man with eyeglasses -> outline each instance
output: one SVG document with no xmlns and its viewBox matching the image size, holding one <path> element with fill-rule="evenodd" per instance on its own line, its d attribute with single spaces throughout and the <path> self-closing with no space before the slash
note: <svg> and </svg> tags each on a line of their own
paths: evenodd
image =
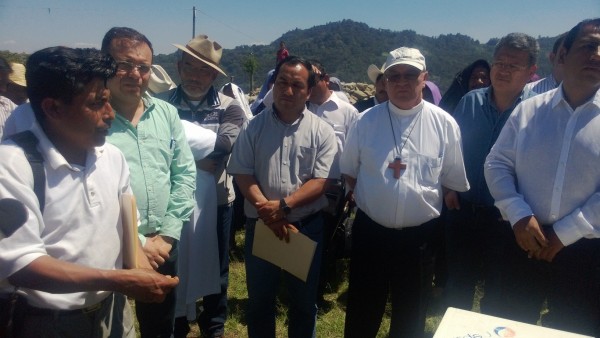
<svg viewBox="0 0 600 338">
<path fill-rule="evenodd" d="M 459 128 L 449 114 L 423 99 L 423 88 L 428 76 L 424 57 L 418 49 L 402 47 L 390 52 L 383 69 L 389 102 L 377 105 L 361 114 L 351 128 L 340 161 L 341 172 L 353 190 L 358 209 L 353 227 L 348 298 L 345 326 L 345 337 L 376 337 L 390 293 L 392 309 L 389 337 L 422 337 L 424 333 L 426 306 L 432 282 L 432 253 L 430 245 L 444 201 L 449 207 L 455 207 L 452 191 L 466 191 L 469 187 L 463 164 Z"/>
<path fill-rule="evenodd" d="M 205 158 L 197 162 L 197 168 L 211 173 L 215 176 L 217 187 L 217 229 L 220 277 L 220 292 L 203 297 L 203 310 L 199 317 L 199 323 L 202 333 L 210 337 L 221 337 L 224 333 L 224 326 L 227 316 L 227 294 L 229 270 L 229 250 L 235 193 L 231 174 L 227 174 L 226 167 L 234 144 L 246 117 L 244 110 L 238 101 L 219 92 L 213 85 L 219 74 L 226 76 L 225 72 L 219 67 L 223 49 L 218 43 L 210 39 L 205 35 L 198 35 L 185 45 L 173 44 L 179 49 L 177 67 L 182 83 L 175 88 L 158 96 L 177 107 L 180 118 L 200 125 L 217 133 L 217 138 L 214 151 Z"/>
<path fill-rule="evenodd" d="M 541 301 L 535 300 L 533 294 L 525 293 L 522 278 L 534 276 L 528 273 L 517 276 L 513 272 L 513 261 L 520 252 L 513 247 L 514 237 L 509 224 L 503 220 L 499 211 L 495 206 L 484 177 L 484 161 L 509 116 L 518 104 L 536 93 L 524 88 L 529 79 L 537 70 L 536 64 L 539 51 L 538 44 L 534 38 L 522 33 L 512 33 L 500 39 L 495 47 L 490 75 L 491 83 L 489 87 L 474 90 L 465 95 L 454 110 L 453 115 L 460 127 L 463 138 L 463 148 L 466 171 L 471 187 L 470 191 L 459 193 L 460 208 L 449 210 L 446 228 L 446 239 L 449 273 L 446 293 L 449 306 L 471 310 L 475 291 L 477 284 L 485 281 L 484 296 L 481 302 L 481 312 L 506 318 L 535 323 L 539 317 Z"/>
<path fill-rule="evenodd" d="M 102 51 L 111 55 L 117 63 L 116 76 L 108 81 L 108 87 L 111 92 L 111 104 L 116 113 L 107 141 L 117 146 L 124 154 L 131 172 L 131 186 L 137 201 L 141 223 L 138 229 L 144 252 L 155 270 L 166 275 L 177 276 L 177 248 L 183 224 L 188 222 L 193 208 L 196 172 L 194 160 L 186 139 L 176 108 L 164 101 L 151 97 L 146 91 L 149 83 L 153 52 L 151 43 L 144 35 L 130 28 L 124 27 L 114 27 L 105 34 L 102 43 Z M 155 305 L 136 301 L 136 311 L 142 337 L 171 337 L 173 330 L 176 293 L 172 291 L 163 302 Z"/>
</svg>

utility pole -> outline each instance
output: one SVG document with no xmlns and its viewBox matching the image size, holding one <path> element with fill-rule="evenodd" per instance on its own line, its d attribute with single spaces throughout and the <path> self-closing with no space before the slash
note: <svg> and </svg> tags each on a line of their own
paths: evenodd
<svg viewBox="0 0 600 338">
<path fill-rule="evenodd" d="M 196 18 L 196 8 L 197 7 L 193 6 L 193 29 L 192 40 L 195 36 L 195 32 Z"/>
</svg>

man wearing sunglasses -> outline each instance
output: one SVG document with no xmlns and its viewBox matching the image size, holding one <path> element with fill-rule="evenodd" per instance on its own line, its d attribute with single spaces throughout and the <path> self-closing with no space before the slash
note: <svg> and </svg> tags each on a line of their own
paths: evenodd
<svg viewBox="0 0 600 338">
<path fill-rule="evenodd" d="M 448 199 L 452 190 L 465 191 L 469 188 L 464 169 L 460 144 L 460 132 L 456 123 L 446 112 L 423 99 L 423 88 L 428 76 L 424 57 L 418 49 L 402 47 L 390 52 L 383 69 L 389 102 L 378 105 L 361 114 L 351 128 L 340 161 L 340 170 L 353 189 L 358 210 L 353 226 L 353 236 L 345 330 L 345 337 L 375 337 L 379 329 L 389 295 L 391 295 L 392 310 L 389 337 L 422 337 L 424 333 L 426 304 L 432 281 L 432 255 L 430 244 L 445 199 L 450 208 L 456 202 Z"/>
<path fill-rule="evenodd" d="M 148 86 L 153 53 L 150 41 L 142 34 L 130 28 L 124 27 L 114 27 L 107 32 L 102 42 L 102 51 L 111 55 L 117 63 L 116 76 L 108 81 L 108 87 L 111 91 L 111 104 L 116 113 L 108 138 L 108 142 L 114 144 L 124 153 L 131 172 L 131 186 L 137 201 L 141 223 L 138 229 L 144 252 L 155 270 L 166 275 L 177 276 L 177 245 L 183 224 L 188 222 L 193 209 L 196 172 L 195 163 L 175 107 L 146 93 Z M 171 292 L 162 304 L 153 304 L 136 302 L 136 311 L 142 337 L 170 337 L 173 331 L 176 296 L 176 292 Z"/>
</svg>

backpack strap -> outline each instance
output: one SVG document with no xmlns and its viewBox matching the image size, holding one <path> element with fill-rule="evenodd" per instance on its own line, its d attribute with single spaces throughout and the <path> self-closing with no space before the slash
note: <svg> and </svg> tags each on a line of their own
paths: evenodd
<svg viewBox="0 0 600 338">
<path fill-rule="evenodd" d="M 44 160 L 41 154 L 37 149 L 38 139 L 31 131 L 27 130 L 13 135 L 8 138 L 13 141 L 24 150 L 27 159 L 30 164 L 33 173 L 34 183 L 33 189 L 38 199 L 40 206 L 40 211 L 43 213 L 45 205 L 45 192 L 46 180 L 44 168 Z"/>
</svg>

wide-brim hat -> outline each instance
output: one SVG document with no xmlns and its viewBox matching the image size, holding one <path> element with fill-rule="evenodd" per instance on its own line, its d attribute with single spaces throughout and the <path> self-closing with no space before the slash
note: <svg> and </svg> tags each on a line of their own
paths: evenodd
<svg viewBox="0 0 600 338">
<path fill-rule="evenodd" d="M 204 35 L 199 35 L 188 42 L 186 46 L 177 44 L 173 44 L 174 46 L 191 55 L 206 64 L 218 71 L 225 76 L 227 75 L 219 66 L 222 53 L 222 46 L 216 42 L 208 39 L 208 36 Z"/>
<path fill-rule="evenodd" d="M 11 63 L 12 73 L 9 74 L 9 81 L 23 87 L 27 87 L 27 81 L 26 83 L 25 73 L 26 69 L 24 65 L 19 63 Z"/>
<path fill-rule="evenodd" d="M 152 65 L 150 78 L 148 88 L 152 93 L 156 94 L 164 92 L 172 89 L 176 87 L 176 85 L 169 75 L 160 65 Z"/>
<path fill-rule="evenodd" d="M 373 64 L 372 64 L 368 66 L 367 72 L 368 76 L 371 81 L 375 84 L 377 82 L 377 78 L 381 75 L 383 74 L 383 67 L 381 68 L 379 68 Z"/>
<path fill-rule="evenodd" d="M 385 63 L 383 71 L 385 72 L 388 69 L 393 66 L 403 64 L 415 67 L 421 71 L 425 71 L 426 69 L 425 58 L 418 49 L 405 47 L 400 47 L 390 52 Z"/>
</svg>

